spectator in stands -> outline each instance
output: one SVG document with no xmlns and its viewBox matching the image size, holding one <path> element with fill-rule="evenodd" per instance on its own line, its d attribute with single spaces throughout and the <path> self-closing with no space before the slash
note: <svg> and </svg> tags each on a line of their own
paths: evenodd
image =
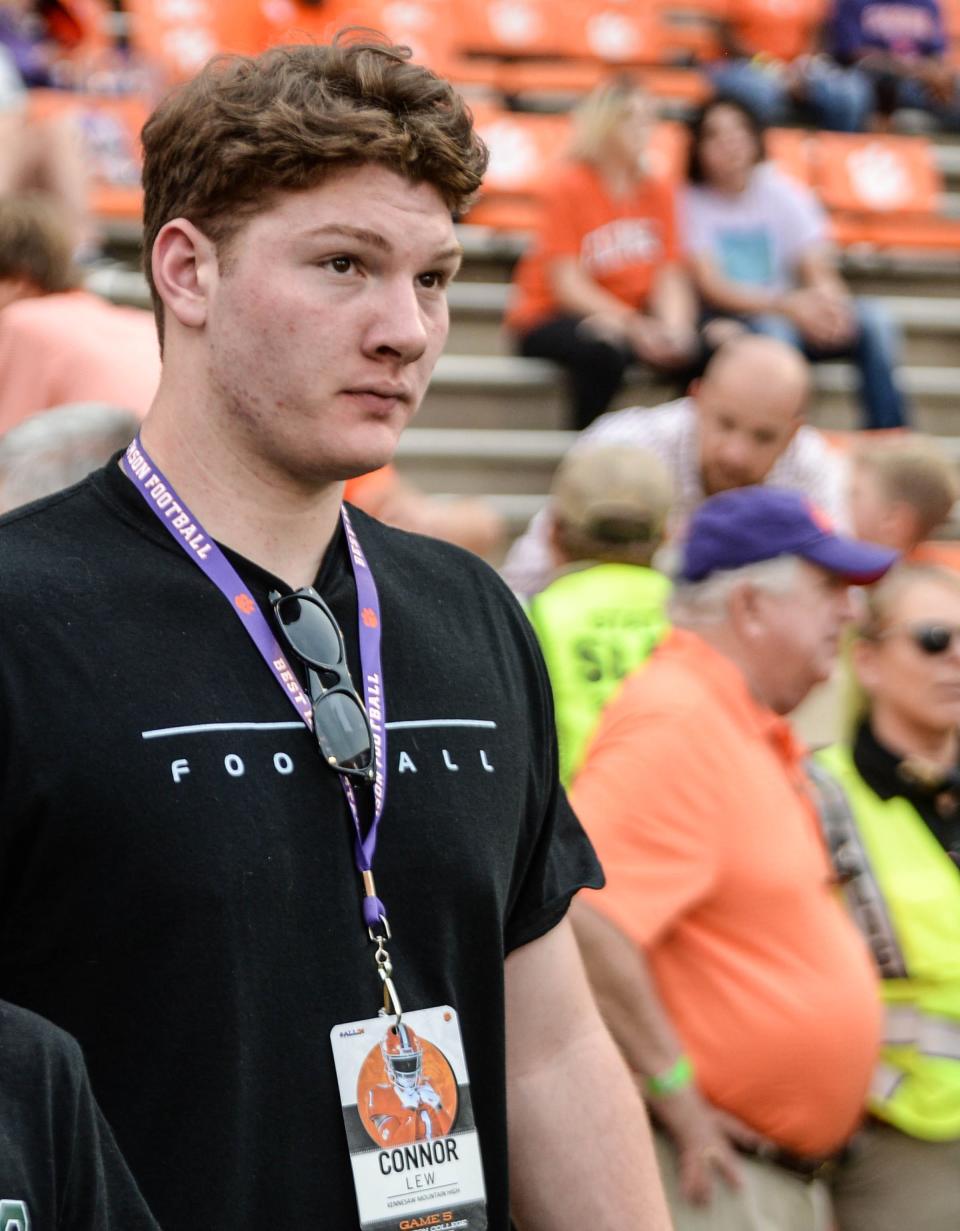
<svg viewBox="0 0 960 1231">
<path fill-rule="evenodd" d="M 653 115 L 651 100 L 631 79 L 622 77 L 595 90 L 577 110 L 569 160 L 546 183 L 541 224 L 516 272 L 514 298 L 505 318 L 522 355 L 556 360 L 568 368 L 574 425 L 580 430 L 607 409 L 631 363 L 641 362 L 659 372 L 689 373 L 698 355 L 694 300 L 687 276 L 680 265 L 673 189 L 649 176 L 644 161 Z"/>
<path fill-rule="evenodd" d="M 74 16 L 60 5 L 45 5 L 48 15 L 60 14 L 51 33 L 48 18 L 35 11 L 41 6 L 21 0 L 0 2 L 0 196 L 37 189 L 47 191 L 61 200 L 72 243 L 80 250 L 93 247 L 92 223 L 88 208 L 88 178 L 84 162 L 82 135 L 73 117 L 60 115 L 37 121 L 27 113 L 28 88 L 51 85 L 56 53 L 61 41 L 82 35 Z"/>
<path fill-rule="evenodd" d="M 732 0 L 723 11 L 720 29 L 724 58 L 708 66 L 711 79 L 719 94 L 735 98 L 751 109 L 767 125 L 781 125 L 799 118 L 820 128 L 838 131 L 859 131 L 865 109 L 869 107 L 870 87 L 865 78 L 847 73 L 817 53 L 824 35 L 825 0 Z"/>
<path fill-rule="evenodd" d="M 663 462 L 671 479 L 674 494 L 669 533 L 681 532 L 692 513 L 707 496 L 735 487 L 764 483 L 804 492 L 841 526 L 846 524 L 846 478 L 844 461 L 803 418 L 809 396 L 809 370 L 805 359 L 792 347 L 772 338 L 744 335 L 725 344 L 710 361 L 701 380 L 691 385 L 690 396 L 657 408 L 636 407 L 608 413 L 581 436 L 573 449 L 603 444 L 645 447 Z M 543 588 L 552 572 L 548 515 L 541 510 L 511 550 L 502 569 L 506 580 L 517 593 L 528 596 Z"/>
<path fill-rule="evenodd" d="M 662 541 L 671 500 L 671 482 L 665 467 L 653 453 L 633 446 L 603 445 L 574 450 L 561 464 L 554 479 L 547 508 L 550 540 L 557 571 L 549 585 L 529 602 L 527 610 L 543 652 L 552 685 L 559 749 L 561 783 L 567 786 L 578 769 L 602 709 L 630 672 L 646 659 L 667 630 L 666 605 L 671 583 L 650 565 Z"/>
<path fill-rule="evenodd" d="M 870 1088 L 869 1117 L 857 1145 L 832 1180 L 837 1231 L 956 1231 L 960 1199 L 960 815 L 960 581 L 955 574 L 932 566 L 900 565 L 867 597 L 867 614 L 852 649 L 855 669 L 869 705 L 850 745 L 834 747 L 818 756 L 834 783 L 819 774 L 825 830 L 845 885 L 845 896 L 872 949 L 881 974 L 886 1015 L 883 1050 Z"/>
<path fill-rule="evenodd" d="M 903 439 L 865 444 L 855 451 L 851 465 L 850 506 L 852 524 L 858 537 L 896 549 L 913 560 L 926 559 L 928 551 L 935 558 L 940 545 L 926 542 L 948 519 L 959 494 L 955 468 L 931 440 L 915 436 Z"/>
<path fill-rule="evenodd" d="M 847 68 L 847 77 L 864 96 L 857 129 L 865 130 L 872 116 L 881 127 L 888 127 L 892 113 L 899 108 L 918 108 L 936 115 L 944 127 L 955 131 L 960 129 L 960 88 L 957 74 L 946 58 L 947 42 L 940 0 L 834 0 L 828 30 L 827 47 L 836 61 Z"/>
<path fill-rule="evenodd" d="M 814 360 L 846 356 L 857 366 L 865 427 L 898 428 L 907 422 L 907 406 L 894 376 L 899 342 L 890 316 L 872 301 L 851 298 L 830 245 L 825 213 L 810 191 L 765 161 L 763 129 L 750 111 L 735 100 L 719 98 L 707 103 L 692 125 L 688 188 L 683 197 L 682 228 L 696 283 L 708 314 L 743 321 L 751 330 L 776 336 L 795 345 Z"/>
<path fill-rule="evenodd" d="M 113 454 L 126 447 L 139 429 L 139 418 L 131 412 L 107 405 L 91 403 L 60 407 L 30 418 L 0 437 L 0 514 L 70 486 L 105 464 Z"/>
<path fill-rule="evenodd" d="M 54 200 L 37 195 L 0 200 L 0 432 L 6 431 L 35 412 L 74 402 L 98 401 L 129 408 L 143 417 L 158 386 L 160 359 L 153 315 L 138 309 L 116 306 L 82 289 L 71 259 L 71 237 L 61 209 Z"/>
<path fill-rule="evenodd" d="M 875 975 L 861 939 L 832 890 L 830 869 L 804 779 L 802 753 L 786 719 L 815 683 L 828 678 L 850 607 L 848 585 L 874 582 L 892 564 L 896 553 L 835 535 L 800 493 L 754 487 L 713 496 L 694 515 L 682 553 L 671 610 L 676 628 L 606 709 L 571 796 L 605 866 L 607 887 L 586 904 L 580 896 L 575 921 L 599 1002 L 664 1131 L 659 1156 L 677 1231 L 722 1227 L 728 1231 L 825 1231 L 829 1226 L 817 1177 L 849 1139 L 859 1121 L 879 1042 L 880 1018 Z"/>
</svg>

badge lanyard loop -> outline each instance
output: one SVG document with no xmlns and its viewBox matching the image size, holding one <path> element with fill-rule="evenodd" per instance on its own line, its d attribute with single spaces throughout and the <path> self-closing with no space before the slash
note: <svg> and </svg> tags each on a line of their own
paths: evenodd
<svg viewBox="0 0 960 1231">
<path fill-rule="evenodd" d="M 377 947 L 374 957 L 384 994 L 384 1011 L 400 1018 L 402 1010 L 392 979 L 392 964 L 385 946 L 392 936 L 384 904 L 376 893 L 372 867 L 386 796 L 387 772 L 386 716 L 381 654 L 381 611 L 375 582 L 345 506 L 340 511 L 357 590 L 359 640 L 364 701 L 372 732 L 375 773 L 373 784 L 374 813 L 372 822 L 364 838 L 354 787 L 345 777 L 340 777 L 355 830 L 355 861 L 364 886 L 363 915 L 370 939 Z M 138 435 L 128 446 L 120 468 L 180 548 L 191 558 L 227 599 L 302 722 L 312 733 L 314 726 L 313 705 L 290 666 L 272 628 L 242 579 L 145 450 Z"/>
</svg>

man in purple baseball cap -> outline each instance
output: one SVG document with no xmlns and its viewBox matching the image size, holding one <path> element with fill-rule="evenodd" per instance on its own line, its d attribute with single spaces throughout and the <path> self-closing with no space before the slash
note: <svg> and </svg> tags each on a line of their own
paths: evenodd
<svg viewBox="0 0 960 1231">
<path fill-rule="evenodd" d="M 609 704 L 572 788 L 571 799 L 605 866 L 606 888 L 575 907 L 574 922 L 590 974 L 614 1035 L 641 1081 L 658 1124 L 662 1173 L 677 1231 L 716 1226 L 742 1231 L 757 1227 L 756 1212 L 782 1231 L 825 1231 L 829 1225 L 822 1179 L 861 1119 L 881 1033 L 876 977 L 858 934 L 832 889 L 832 874 L 805 779 L 804 751 L 785 718 L 832 669 L 844 625 L 852 614 L 850 585 L 876 582 L 896 560 L 896 552 L 836 535 L 823 515 L 798 492 L 753 486 L 711 496 L 693 515 L 681 550 L 670 607 L 675 629 Z"/>
<path fill-rule="evenodd" d="M 797 556 L 847 580 L 851 584 L 866 585 L 878 580 L 891 566 L 898 553 L 836 534 L 827 516 L 797 491 L 761 486 L 752 486 L 723 492 L 706 501 L 692 517 L 682 552 L 679 579 L 696 583 L 717 570 L 729 570 L 781 556 Z"/>
</svg>

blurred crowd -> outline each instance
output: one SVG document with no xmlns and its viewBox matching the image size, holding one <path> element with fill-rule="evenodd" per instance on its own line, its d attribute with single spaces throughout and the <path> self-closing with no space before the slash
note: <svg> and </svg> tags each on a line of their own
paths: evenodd
<svg viewBox="0 0 960 1231">
<path fill-rule="evenodd" d="M 718 17 L 723 56 L 703 66 L 715 92 L 688 120 L 685 181 L 677 188 L 651 173 L 650 147 L 657 102 L 635 73 L 607 79 L 576 107 L 572 141 L 544 186 L 539 220 L 516 267 L 503 329 L 516 354 L 561 366 L 574 438 L 542 508 L 511 544 L 504 520 L 483 497 L 433 497 L 388 466 L 347 483 L 346 499 L 395 527 L 453 542 L 497 562 L 536 631 L 553 687 L 561 778 L 606 870 L 606 889 L 577 899 L 574 923 L 597 1001 L 651 1108 L 664 1180 L 677 1230 L 954 1231 L 960 1215 L 960 577 L 949 535 L 958 492 L 953 464 L 936 441 L 917 433 L 899 372 L 902 339 L 887 306 L 851 292 L 821 203 L 767 157 L 766 128 L 789 123 L 845 132 L 888 131 L 906 108 L 947 133 L 960 132 L 960 91 L 938 0 L 731 0 Z M 76 482 L 124 448 L 154 399 L 162 364 L 153 315 L 85 289 L 103 239 L 89 205 L 89 170 L 74 116 L 31 106 L 31 92 L 76 88 L 70 65 L 89 10 L 55 0 L 0 2 L 0 510 L 7 511 Z M 862 432 L 831 440 L 809 422 L 815 365 L 841 357 L 855 369 Z M 841 737 L 811 758 L 788 721 L 813 688 L 834 681 Z M 158 84 L 121 37 L 99 61 L 125 89 Z M 674 394 L 659 406 L 622 406 L 623 389 L 642 372 Z"/>
</svg>

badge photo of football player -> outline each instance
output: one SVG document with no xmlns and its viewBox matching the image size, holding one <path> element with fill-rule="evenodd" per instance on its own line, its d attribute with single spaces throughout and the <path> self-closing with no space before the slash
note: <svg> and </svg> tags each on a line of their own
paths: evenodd
<svg viewBox="0 0 960 1231">
<path fill-rule="evenodd" d="M 378 1048 L 373 1049 L 361 1073 L 358 1103 L 365 1126 L 371 1137 L 382 1147 L 410 1144 L 442 1137 L 449 1133 L 456 1119 L 457 1105 L 456 1081 L 446 1059 L 436 1046 L 420 1038 L 413 1029 L 401 1021 L 387 1030 Z M 382 1060 L 377 1077 L 389 1079 L 364 1081 L 370 1062 L 375 1060 L 378 1049 Z"/>
</svg>

